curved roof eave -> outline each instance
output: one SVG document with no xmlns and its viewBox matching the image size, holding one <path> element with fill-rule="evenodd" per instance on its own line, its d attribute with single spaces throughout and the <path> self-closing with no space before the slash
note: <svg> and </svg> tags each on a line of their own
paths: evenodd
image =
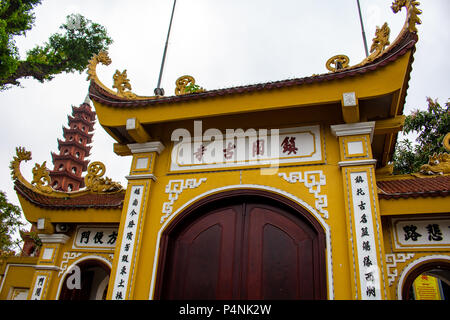
<svg viewBox="0 0 450 320">
<path fill-rule="evenodd" d="M 94 101 L 110 107 L 127 108 L 141 107 L 190 101 L 248 93 L 273 90 L 336 80 L 358 76 L 375 71 L 395 61 L 410 50 L 414 51 L 418 38 L 417 34 L 404 29 L 397 39 L 391 46 L 384 50 L 382 54 L 372 61 L 352 67 L 347 68 L 328 73 L 299 78 L 289 79 L 271 82 L 211 90 L 199 93 L 163 97 L 139 97 L 139 99 L 120 97 L 110 90 L 106 90 L 96 79 L 91 79 L 89 90 L 89 97 Z M 412 70 L 409 67 L 408 73 Z"/>
</svg>

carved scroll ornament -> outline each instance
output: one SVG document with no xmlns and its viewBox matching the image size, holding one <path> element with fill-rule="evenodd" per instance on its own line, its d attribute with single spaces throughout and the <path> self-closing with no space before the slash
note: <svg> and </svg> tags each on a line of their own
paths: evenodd
<svg viewBox="0 0 450 320">
<path fill-rule="evenodd" d="M 348 56 L 344 55 L 336 55 L 327 60 L 326 64 L 326 68 L 330 71 L 334 72 L 338 70 L 347 68 L 349 65 L 350 60 Z"/>
<path fill-rule="evenodd" d="M 94 192 L 113 192 L 122 190 L 122 186 L 117 182 L 113 182 L 109 177 L 102 178 L 106 171 L 105 166 L 102 162 L 97 161 L 92 163 L 88 166 L 87 173 L 85 177 L 85 182 L 86 188 Z"/>
<path fill-rule="evenodd" d="M 178 95 L 183 95 L 193 93 L 198 93 L 203 92 L 206 90 L 202 88 L 195 84 L 195 80 L 192 76 L 186 75 L 180 77 L 176 80 L 176 84 L 175 95 L 180 96 Z"/>
</svg>

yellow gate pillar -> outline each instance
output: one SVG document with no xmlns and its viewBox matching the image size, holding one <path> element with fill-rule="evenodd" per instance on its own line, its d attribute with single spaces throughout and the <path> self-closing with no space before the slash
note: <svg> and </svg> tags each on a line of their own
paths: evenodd
<svg viewBox="0 0 450 320">
<path fill-rule="evenodd" d="M 142 237 L 142 232 L 148 207 L 148 201 L 152 185 L 156 179 L 153 174 L 156 158 L 164 148 L 162 142 L 149 142 L 128 145 L 133 155 L 130 174 L 127 178 L 128 182 L 118 234 L 117 243 L 115 250 L 107 299 L 116 300 L 126 300 L 133 299 L 134 286 L 136 281 L 136 268 L 139 258 L 139 249 L 138 245 Z"/>
<path fill-rule="evenodd" d="M 345 199 L 346 222 L 349 242 L 348 244 L 352 285 L 352 294 L 354 299 L 369 300 L 387 299 L 385 272 L 384 252 L 380 214 L 375 175 L 375 167 L 376 161 L 372 156 L 371 143 L 376 122 L 359 122 L 354 123 L 331 126 L 331 132 L 339 139 L 340 157 L 339 166 L 342 174 Z"/>
<path fill-rule="evenodd" d="M 28 298 L 30 300 L 50 300 L 58 298 L 49 292 L 55 287 L 55 281 L 59 280 L 57 276 L 60 269 L 56 264 L 59 260 L 62 254 L 61 248 L 70 238 L 64 234 L 51 233 L 54 231 L 48 229 L 52 228 L 48 219 L 40 218 L 37 224 L 38 232 L 48 232 L 46 233 L 39 233 L 38 235 L 42 243 L 42 247 L 41 247 L 38 261 L 35 267 L 36 270 L 34 274 Z M 39 227 L 41 223 L 43 227 Z"/>
</svg>

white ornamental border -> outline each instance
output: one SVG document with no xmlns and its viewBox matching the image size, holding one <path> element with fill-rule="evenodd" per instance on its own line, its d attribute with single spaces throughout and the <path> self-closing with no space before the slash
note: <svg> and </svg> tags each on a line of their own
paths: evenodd
<svg viewBox="0 0 450 320">
<path fill-rule="evenodd" d="M 278 175 L 288 182 L 292 184 L 298 182 L 303 183 L 306 188 L 308 188 L 309 193 L 314 194 L 315 200 L 316 198 L 315 205 L 316 209 L 321 213 L 324 219 L 328 219 L 328 211 L 323 208 L 328 207 L 327 195 L 321 195 L 321 186 L 326 186 L 326 176 L 324 175 L 322 170 L 316 170 L 314 171 L 305 171 L 302 178 L 302 172 L 290 172 L 288 177 L 283 171 Z M 318 177 L 318 179 L 315 178 Z"/>
<path fill-rule="evenodd" d="M 207 181 L 207 178 L 202 177 L 198 181 L 194 178 L 184 180 L 182 179 L 170 180 L 165 189 L 165 193 L 169 194 L 168 201 L 163 203 L 162 213 L 165 214 L 161 218 L 160 222 L 161 224 L 172 214 L 173 210 L 173 205 L 178 198 L 181 193 L 186 189 L 194 189 L 198 187 L 203 182 Z"/>
<path fill-rule="evenodd" d="M 396 277 L 398 276 L 397 263 L 402 263 L 414 257 L 416 255 L 413 253 L 400 253 L 394 254 L 396 253 L 392 254 L 386 254 L 386 265 L 388 276 L 389 286 L 393 286 L 392 285 L 395 281 Z"/>
</svg>

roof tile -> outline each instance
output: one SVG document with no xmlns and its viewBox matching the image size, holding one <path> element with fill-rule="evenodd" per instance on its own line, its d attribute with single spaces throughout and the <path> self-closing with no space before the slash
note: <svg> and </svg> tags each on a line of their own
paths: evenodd
<svg viewBox="0 0 450 320">
<path fill-rule="evenodd" d="M 395 180 L 379 181 L 377 182 L 378 190 L 378 195 L 380 199 L 394 199 L 415 197 L 413 198 L 422 197 L 433 197 L 440 196 L 444 197 L 450 195 L 450 176 L 436 176 L 438 177 Z"/>
<path fill-rule="evenodd" d="M 43 208 L 64 210 L 65 209 L 85 209 L 89 208 L 110 209 L 120 209 L 122 208 L 125 195 L 124 191 L 116 193 L 91 193 L 71 196 L 70 194 L 65 198 L 54 197 L 42 195 L 31 190 L 16 180 L 14 189 L 23 197 L 35 205 Z"/>
</svg>

